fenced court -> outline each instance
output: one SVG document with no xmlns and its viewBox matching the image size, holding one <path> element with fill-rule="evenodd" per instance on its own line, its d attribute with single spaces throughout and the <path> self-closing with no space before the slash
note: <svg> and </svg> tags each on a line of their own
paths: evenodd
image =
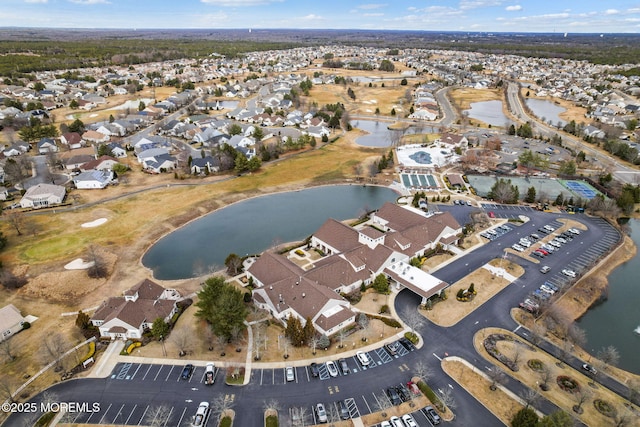
<svg viewBox="0 0 640 427">
<path fill-rule="evenodd" d="M 591 199 L 595 197 L 599 192 L 589 184 L 583 181 L 569 180 L 564 181 L 560 180 L 563 185 L 573 193 L 584 199 Z"/>
<path fill-rule="evenodd" d="M 403 184 L 405 188 L 410 189 L 437 189 L 438 185 L 435 178 L 431 174 L 415 173 L 401 173 L 400 175 Z"/>
</svg>

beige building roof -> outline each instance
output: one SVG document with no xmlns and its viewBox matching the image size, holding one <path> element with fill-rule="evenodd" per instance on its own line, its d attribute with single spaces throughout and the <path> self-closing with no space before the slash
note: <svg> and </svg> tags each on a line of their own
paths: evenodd
<svg viewBox="0 0 640 427">
<path fill-rule="evenodd" d="M 358 232 L 354 229 L 334 219 L 329 219 L 314 233 L 314 237 L 318 239 L 341 252 L 344 252 L 354 248 L 360 244 L 358 241 Z"/>
<path fill-rule="evenodd" d="M 23 321 L 24 321 L 24 318 L 19 311 L 13 304 L 9 304 L 0 309 L 0 333 L 13 327 Z"/>
</svg>

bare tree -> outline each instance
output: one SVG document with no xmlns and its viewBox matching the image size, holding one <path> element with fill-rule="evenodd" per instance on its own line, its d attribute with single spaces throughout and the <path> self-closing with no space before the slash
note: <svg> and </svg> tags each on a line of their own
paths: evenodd
<svg viewBox="0 0 640 427">
<path fill-rule="evenodd" d="M 517 343 L 515 341 L 512 345 L 511 358 L 515 365 L 516 366 L 518 366 L 522 355 L 522 347 Z"/>
<path fill-rule="evenodd" d="M 581 328 L 574 323 L 570 327 L 568 331 L 568 339 L 576 346 L 580 347 L 584 347 L 587 341 L 586 332 Z"/>
<path fill-rule="evenodd" d="M 5 359 L 8 361 L 14 361 L 17 357 L 16 353 L 15 352 L 14 346 L 11 339 L 8 338 L 1 342 L 0 343 L 0 353 L 3 357 Z"/>
<path fill-rule="evenodd" d="M 244 329 L 243 327 L 239 325 L 235 325 L 231 330 L 230 332 L 231 336 L 231 341 L 236 344 L 236 351 L 239 351 L 242 347 L 243 342 L 244 344 L 244 340 L 243 333 Z"/>
<path fill-rule="evenodd" d="M 15 210 L 11 210 L 6 216 L 8 222 L 16 231 L 18 236 L 22 236 L 23 227 L 26 221 L 26 215 L 22 212 Z"/>
<path fill-rule="evenodd" d="M 261 324 L 254 325 L 253 330 L 254 330 L 253 335 L 253 344 L 254 360 L 260 360 L 261 358 L 262 350 L 266 343 L 266 329 L 264 325 L 260 323 Z"/>
<path fill-rule="evenodd" d="M 57 373 L 64 369 L 63 364 L 62 355 L 66 352 L 65 348 L 67 347 L 65 338 L 61 334 L 57 333 L 53 333 L 45 337 L 43 341 L 44 353 L 45 357 L 51 362 L 53 361 L 55 367 L 54 369 Z"/>
<path fill-rule="evenodd" d="M 406 325 L 410 328 L 412 334 L 415 334 L 415 330 L 421 327 L 424 323 L 424 318 L 417 309 L 418 308 L 408 308 L 403 311 L 402 319 Z"/>
<path fill-rule="evenodd" d="M 609 366 L 615 366 L 618 364 L 620 357 L 619 352 L 616 347 L 612 346 L 604 347 L 597 353 L 597 357 L 603 364 L 605 369 L 608 369 Z"/>
<path fill-rule="evenodd" d="M 336 423 L 340 421 L 341 419 L 340 414 L 337 407 L 335 403 L 328 404 L 326 409 L 328 422 L 330 423 L 330 426 L 334 427 Z"/>
<path fill-rule="evenodd" d="M 574 346 L 570 341 L 565 339 L 566 340 L 563 340 L 558 348 L 559 352 L 558 366 L 562 367 L 566 358 L 570 355 L 572 351 Z"/>
<path fill-rule="evenodd" d="M 630 379 L 627 384 L 628 390 L 628 397 L 631 402 L 639 406 L 640 402 L 640 380 L 636 379 Z"/>
<path fill-rule="evenodd" d="M 93 245 L 88 246 L 87 262 L 91 264 L 87 271 L 88 276 L 92 278 L 105 278 L 108 274 L 108 270 L 105 262 L 102 256 L 100 255 L 98 246 Z"/>
<path fill-rule="evenodd" d="M 376 395 L 374 393 L 374 397 L 376 401 L 377 402 L 374 404 L 375 410 L 381 412 L 382 417 L 386 418 L 387 416 L 387 409 L 391 408 L 393 406 L 392 405 L 388 397 L 383 393 L 382 394 Z"/>
<path fill-rule="evenodd" d="M 268 401 L 264 401 L 263 405 L 263 409 L 266 411 L 270 410 L 278 412 L 282 409 L 280 404 L 278 400 L 274 399 L 272 399 Z"/>
<path fill-rule="evenodd" d="M 503 385 L 506 381 L 506 376 L 504 372 L 499 367 L 493 366 L 488 370 L 487 374 L 491 382 L 491 383 L 489 388 L 493 391 L 497 390 L 498 385 Z"/>
<path fill-rule="evenodd" d="M 572 407 L 572 410 L 578 414 L 582 414 L 583 412 L 582 406 L 585 402 L 591 398 L 592 392 L 587 388 L 581 388 L 572 394 L 577 404 Z"/>
<path fill-rule="evenodd" d="M 211 415 L 214 419 L 215 425 L 219 424 L 226 411 L 233 407 L 233 401 L 227 398 L 225 394 L 220 394 L 211 402 L 210 411 Z"/>
<path fill-rule="evenodd" d="M 320 342 L 320 336 L 316 335 L 313 335 L 309 340 L 309 346 L 312 350 L 312 354 L 315 355 L 316 353 L 317 348 Z"/>
<path fill-rule="evenodd" d="M 632 424 L 633 420 L 637 418 L 637 415 L 633 414 L 625 407 L 619 408 L 615 417 L 615 427 L 625 427 Z"/>
<path fill-rule="evenodd" d="M 15 402 L 14 397 L 15 390 L 15 386 L 12 382 L 9 377 L 3 377 L 0 381 L 0 396 L 3 402 L 7 400 L 10 404 Z"/>
<path fill-rule="evenodd" d="M 549 389 L 549 385 L 548 384 L 551 379 L 552 375 L 552 373 L 551 369 L 547 366 L 543 366 L 541 371 L 538 374 L 540 378 L 540 387 L 543 391 L 547 391 Z"/>
<path fill-rule="evenodd" d="M 532 406 L 540 399 L 540 395 L 537 390 L 529 389 L 531 388 L 526 388 L 526 389 L 522 391 L 519 395 L 521 399 L 525 402 L 525 408 Z"/>
<path fill-rule="evenodd" d="M 449 388 L 445 388 L 441 390 L 439 390 L 438 396 L 442 403 L 443 403 L 445 407 L 449 408 L 451 410 L 455 409 L 457 406 L 452 390 Z"/>
<path fill-rule="evenodd" d="M 191 349 L 192 343 L 190 335 L 190 331 L 188 331 L 186 327 L 180 327 L 182 328 L 177 328 L 172 331 L 169 337 L 170 341 L 177 347 L 180 357 L 185 356 Z"/>
<path fill-rule="evenodd" d="M 308 414 L 307 411 L 308 411 L 306 407 L 292 407 L 291 409 L 292 427 L 304 427 L 306 424 L 306 419 Z"/>
<path fill-rule="evenodd" d="M 540 322 L 535 322 L 530 332 L 531 332 L 530 340 L 535 346 L 539 346 L 543 341 L 547 331 L 546 327 Z"/>
<path fill-rule="evenodd" d="M 221 355 L 224 356 L 225 354 L 225 350 L 227 343 L 228 345 L 228 340 L 225 336 L 221 335 L 219 335 L 215 337 L 215 341 L 220 349 Z"/>
<path fill-rule="evenodd" d="M 344 348 L 344 341 L 347 337 L 349 332 L 344 329 L 343 329 L 338 332 L 337 337 L 339 341 L 338 349 L 339 348 Z"/>
<path fill-rule="evenodd" d="M 147 412 L 145 416 L 145 423 L 150 427 L 159 427 L 164 426 L 166 422 L 171 413 L 171 408 L 165 405 L 158 405 L 150 408 Z"/>
<path fill-rule="evenodd" d="M 426 383 L 432 377 L 434 373 L 432 368 L 427 365 L 423 360 L 419 360 L 414 366 L 413 371 L 413 375 L 421 380 Z"/>
</svg>

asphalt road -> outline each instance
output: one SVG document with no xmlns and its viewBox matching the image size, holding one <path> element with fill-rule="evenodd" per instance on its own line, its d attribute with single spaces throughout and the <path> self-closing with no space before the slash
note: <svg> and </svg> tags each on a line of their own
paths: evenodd
<svg viewBox="0 0 640 427">
<path fill-rule="evenodd" d="M 180 380 L 182 366 L 127 364 L 117 365 L 108 379 L 78 379 L 55 385 L 50 390 L 59 402 L 99 403 L 99 411 L 86 410 L 76 413 L 77 421 L 94 424 L 107 423 L 138 425 L 146 423 L 153 406 L 166 405 L 170 412 L 162 426 L 186 426 L 190 424 L 200 401 L 210 401 L 221 395 L 231 403 L 236 413 L 236 425 L 249 426 L 262 425 L 264 402 L 274 399 L 281 403 L 280 418 L 287 421 L 291 408 L 303 408 L 309 422 L 316 421 L 313 406 L 320 401 L 330 408 L 340 400 L 347 402 L 351 416 L 360 416 L 377 410 L 388 386 L 401 386 L 409 380 L 418 361 L 423 361 L 435 372 L 429 383 L 434 390 L 450 389 L 456 402 L 454 426 L 494 426 L 500 424 L 496 418 L 442 371 L 439 360 L 447 356 L 460 356 L 483 371 L 493 365 L 479 356 L 473 347 L 472 337 L 480 329 L 491 326 L 514 331 L 527 340 L 528 334 L 511 319 L 509 311 L 547 279 L 560 286 L 569 284 L 570 279 L 560 273 L 563 268 L 571 268 L 580 275 L 617 244 L 621 237 L 617 230 L 605 221 L 581 215 L 562 215 L 539 212 L 527 207 L 486 204 L 479 207 L 457 206 L 439 206 L 443 210 L 449 210 L 463 224 L 467 222 L 471 211 L 479 209 L 494 212 L 496 217 L 513 218 L 524 215 L 532 219 L 521 225 L 512 225 L 512 230 L 489 242 L 483 247 L 436 271 L 434 275 L 443 280 L 452 283 L 494 258 L 502 256 L 506 248 L 544 225 L 560 226 L 559 217 L 571 218 L 582 222 L 588 229 L 538 264 L 512 254 L 508 257 L 524 267 L 526 273 L 453 327 L 445 328 L 426 322 L 419 330 L 425 344 L 420 350 L 410 351 L 401 348 L 396 358 L 382 348 L 369 352 L 373 364 L 366 370 L 354 356 L 346 359 L 352 373 L 331 378 L 323 367 L 319 378 L 312 378 L 308 367 L 295 367 L 295 381 L 287 383 L 283 369 L 253 369 L 250 384 L 243 387 L 225 386 L 219 375 L 213 387 L 202 384 L 204 368 L 198 366 L 189 380 Z M 420 298 L 405 289 L 395 299 L 396 308 L 402 318 L 405 309 L 416 307 Z M 607 377 L 601 377 L 598 381 L 619 393 L 625 393 L 625 387 Z M 25 418 L 24 414 L 9 418 L 4 426 L 22 426 Z M 526 389 L 521 383 L 510 379 L 506 386 L 517 394 Z M 556 409 L 550 402 L 543 400 L 536 406 L 546 414 Z M 420 411 L 413 413 L 420 426 L 432 425 Z M 566 362 L 578 370 L 583 362 L 571 357 Z M 550 266 L 551 272 L 543 275 L 539 270 L 542 264 Z M 545 350 L 558 355 L 558 349 L 544 343 Z M 43 398 L 40 394 L 33 401 L 38 402 Z"/>
</svg>

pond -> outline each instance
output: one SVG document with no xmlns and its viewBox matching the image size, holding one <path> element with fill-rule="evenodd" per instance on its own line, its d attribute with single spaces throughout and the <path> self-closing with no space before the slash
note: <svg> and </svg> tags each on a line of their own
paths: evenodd
<svg viewBox="0 0 640 427">
<path fill-rule="evenodd" d="M 567 123 L 558 116 L 567 110 L 566 109 L 550 101 L 539 99 L 527 98 L 525 102 L 528 107 L 530 108 L 534 115 L 545 122 L 555 126 L 559 124 L 561 128 Z"/>
<path fill-rule="evenodd" d="M 620 356 L 619 367 L 636 374 L 640 374 L 640 363 L 638 363 L 638 354 L 640 354 L 640 312 L 638 308 L 638 294 L 640 290 L 637 279 L 640 275 L 640 253 L 633 258 L 617 268 L 608 276 L 609 283 L 607 300 L 590 309 L 586 313 L 579 321 L 579 326 L 585 330 L 587 337 L 585 348 L 594 356 L 604 347 L 613 346 L 619 351 Z M 631 230 L 631 237 L 637 248 L 640 244 L 640 220 L 633 219 L 629 223 Z"/>
<path fill-rule="evenodd" d="M 394 131 L 388 129 L 388 126 L 393 123 L 373 120 L 353 120 L 351 123 L 352 127 L 366 131 L 369 134 L 357 138 L 355 142 L 359 145 L 371 147 L 390 147 L 392 144 L 392 135 Z M 434 128 L 429 126 L 417 127 L 411 126 L 403 134 L 415 134 L 432 133 Z"/>
<path fill-rule="evenodd" d="M 239 103 L 239 101 L 219 101 L 218 103 L 221 108 L 228 109 L 234 109 L 238 107 Z"/>
<path fill-rule="evenodd" d="M 395 201 L 398 196 L 393 190 L 383 187 L 355 185 L 341 185 L 307 189 L 300 191 L 272 194 L 246 200 L 213 212 L 184 226 L 162 238 L 152 246 L 142 258 L 143 265 L 153 271 L 155 278 L 163 280 L 183 279 L 198 276 L 224 267 L 224 260 L 231 252 L 242 256 L 259 253 L 277 244 L 303 240 L 314 232 L 329 218 L 344 220 L 361 216 L 365 212 L 377 209 L 388 201 Z"/>
<path fill-rule="evenodd" d="M 469 118 L 481 121 L 492 126 L 503 127 L 511 121 L 503 114 L 503 101 L 495 100 L 488 101 L 476 102 L 470 104 L 471 109 L 463 111 L 467 113 Z"/>
</svg>

